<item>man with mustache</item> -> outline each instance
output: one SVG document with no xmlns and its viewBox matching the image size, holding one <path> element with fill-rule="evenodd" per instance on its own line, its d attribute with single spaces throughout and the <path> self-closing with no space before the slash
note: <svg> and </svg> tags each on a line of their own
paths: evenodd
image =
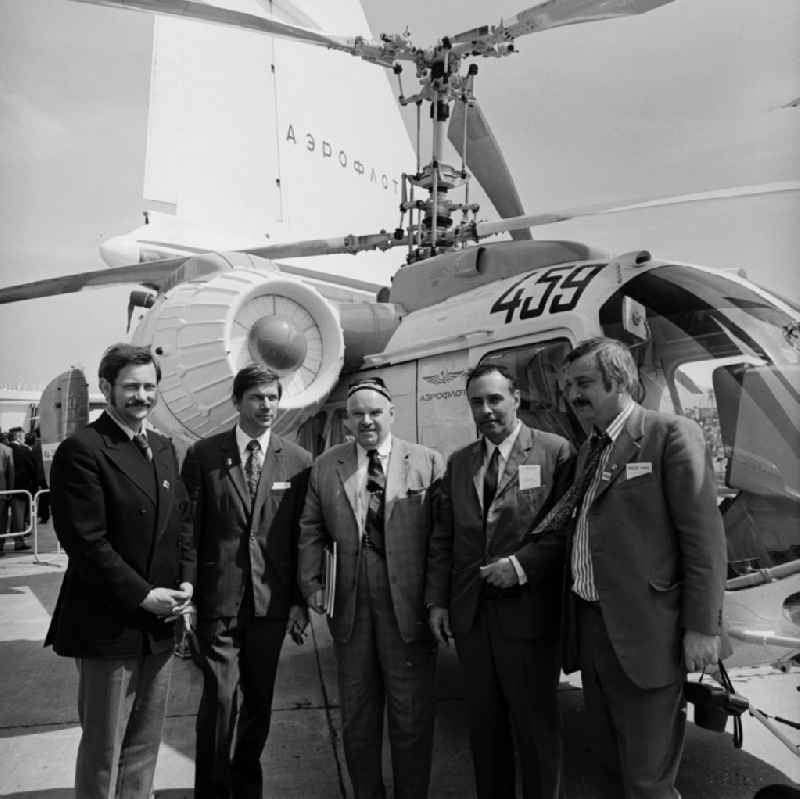
<svg viewBox="0 0 800 799">
<path fill-rule="evenodd" d="M 585 488 L 568 529 L 567 600 L 564 671 L 581 670 L 585 705 L 598 748 L 610 773 L 609 796 L 633 799 L 680 799 L 674 784 L 681 757 L 686 721 L 683 685 L 686 673 L 715 665 L 719 657 L 726 561 L 723 523 L 717 508 L 715 479 L 700 426 L 687 418 L 644 408 L 633 400 L 640 386 L 636 366 L 627 346 L 613 339 L 598 338 L 582 341 L 566 356 L 566 397 L 592 432 L 579 453 L 577 468 Z"/>
<path fill-rule="evenodd" d="M 521 398 L 514 374 L 501 363 L 478 364 L 466 377 L 466 394 L 481 438 L 452 454 L 442 485 L 436 521 L 429 548 L 426 593 L 431 629 L 444 646 L 454 637 L 464 676 L 477 799 L 509 799 L 516 796 L 514 742 L 519 755 L 524 799 L 559 799 L 562 749 L 556 692 L 559 669 L 559 634 L 563 539 L 555 536 L 530 539 L 527 535 L 570 482 L 572 446 L 562 437 L 529 427 L 516 417 Z"/>
<path fill-rule="evenodd" d="M 75 658 L 79 672 L 78 713 L 82 729 L 76 764 L 75 795 L 83 799 L 146 799 L 150 796 L 166 705 L 174 640 L 173 621 L 188 608 L 193 592 L 195 558 L 188 499 L 178 471 L 177 457 L 169 440 L 145 427 L 146 419 L 156 402 L 160 368 L 147 348 L 117 343 L 104 352 L 99 368 L 99 384 L 108 405 L 99 419 L 65 440 L 56 451 L 51 470 L 51 507 L 55 531 L 70 559 L 44 645 L 52 644 L 57 654 Z"/>
<path fill-rule="evenodd" d="M 386 794 L 381 771 L 384 704 L 387 708 L 395 799 L 425 799 L 428 793 L 433 741 L 436 643 L 428 628 L 423 597 L 426 552 L 433 519 L 432 494 L 444 468 L 439 453 L 391 435 L 395 412 L 388 388 L 380 377 L 361 379 L 350 386 L 347 399 L 349 426 L 356 439 L 331 448 L 318 457 L 312 469 L 301 525 L 299 565 L 301 588 L 312 610 L 323 613 L 323 549 L 335 541 L 338 552 L 335 604 L 329 623 L 337 660 L 345 755 L 356 799 L 384 799 Z"/>
<path fill-rule="evenodd" d="M 234 428 L 201 441 L 189 448 L 182 471 L 191 500 L 198 557 L 198 573 L 195 597 L 198 613 L 197 632 L 203 659 L 203 692 L 196 720 L 195 799 L 261 799 L 263 778 L 259 760 L 269 733 L 273 692 L 279 655 L 287 632 L 300 644 L 308 621 L 307 611 L 296 581 L 298 525 L 311 458 L 304 449 L 272 432 L 282 393 L 279 377 L 261 364 L 251 364 L 236 373 L 231 398 L 239 416 Z"/>
</svg>

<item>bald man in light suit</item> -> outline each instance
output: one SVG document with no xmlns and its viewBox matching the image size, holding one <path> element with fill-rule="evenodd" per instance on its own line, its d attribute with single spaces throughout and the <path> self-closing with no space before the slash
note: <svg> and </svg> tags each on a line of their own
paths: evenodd
<svg viewBox="0 0 800 799">
<path fill-rule="evenodd" d="M 323 549 L 335 540 L 338 552 L 335 606 L 329 624 L 336 650 L 346 760 L 356 799 L 382 799 L 386 796 L 381 771 L 383 708 L 387 703 L 395 799 L 423 799 L 427 796 L 432 752 L 436 643 L 428 627 L 424 601 L 425 562 L 432 521 L 432 493 L 444 469 L 439 453 L 390 435 L 395 412 L 388 389 L 379 377 L 351 385 L 346 405 L 355 440 L 329 449 L 314 462 L 300 525 L 299 570 L 301 589 L 312 609 L 323 613 L 322 596 Z"/>
</svg>

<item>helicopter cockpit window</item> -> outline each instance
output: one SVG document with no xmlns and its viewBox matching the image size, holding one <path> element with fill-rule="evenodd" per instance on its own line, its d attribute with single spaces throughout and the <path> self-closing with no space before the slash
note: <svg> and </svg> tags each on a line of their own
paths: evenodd
<svg viewBox="0 0 800 799">
<path fill-rule="evenodd" d="M 520 392 L 519 417 L 529 426 L 558 434 L 574 442 L 581 440 L 583 435 L 579 425 L 564 401 L 559 381 L 560 368 L 570 348 L 569 342 L 563 339 L 531 344 L 492 352 L 481 358 L 481 363 L 503 363 L 516 377 Z"/>
<path fill-rule="evenodd" d="M 647 272 L 629 282 L 601 308 L 600 317 L 605 334 L 626 341 L 638 362 L 644 406 L 676 412 L 693 418 L 702 428 L 717 480 L 719 504 L 724 520 L 728 546 L 729 577 L 800 558 L 800 352 L 796 344 L 797 321 L 758 293 L 726 277 L 677 266 L 664 266 Z M 645 309 L 647 336 L 633 335 L 623 316 L 626 296 Z"/>
</svg>

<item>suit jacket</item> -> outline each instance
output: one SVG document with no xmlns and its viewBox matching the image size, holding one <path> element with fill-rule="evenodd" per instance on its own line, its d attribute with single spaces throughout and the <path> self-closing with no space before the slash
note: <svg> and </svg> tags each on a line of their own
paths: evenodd
<svg viewBox="0 0 800 799">
<path fill-rule="evenodd" d="M 431 638 L 424 602 L 425 563 L 433 520 L 433 496 L 444 469 L 443 458 L 434 450 L 393 437 L 386 477 L 384 516 L 384 533 L 387 570 L 393 607 L 401 636 L 406 643 Z M 337 542 L 338 555 L 335 606 L 329 626 L 335 640 L 343 644 L 350 639 L 356 607 L 359 569 L 362 552 L 359 520 L 357 514 L 359 490 L 356 443 L 348 442 L 331 448 L 318 457 L 312 469 L 306 501 L 301 521 L 299 572 L 301 590 L 306 598 L 322 587 L 323 565 L 323 550 L 332 540 Z"/>
<path fill-rule="evenodd" d="M 682 631 L 687 629 L 711 635 L 720 634 L 726 565 L 726 549 L 723 524 L 717 508 L 715 480 L 700 426 L 688 418 L 644 409 L 637 404 L 617 438 L 602 481 L 588 513 L 590 550 L 601 609 L 610 640 L 626 674 L 643 689 L 664 686 L 682 677 Z M 576 651 L 565 651 L 565 671 L 577 668 Z M 579 453 L 578 471 L 589 450 L 586 444 Z M 571 587 L 571 570 L 568 558 L 566 584 Z M 634 463 L 648 465 L 628 469 Z"/>
<path fill-rule="evenodd" d="M 181 582 L 194 583 L 195 561 L 188 499 L 179 474 L 175 451 L 168 439 L 151 431 L 147 433 L 153 455 L 152 464 L 145 459 L 138 448 L 106 413 L 95 422 L 68 438 L 57 448 L 51 471 L 51 507 L 56 535 L 70 558 L 45 643 L 52 644 L 58 654 L 75 657 L 134 657 L 146 651 L 165 651 L 174 647 L 173 626 L 138 607 L 149 591 L 154 586 L 178 587 Z"/>
<path fill-rule="evenodd" d="M 14 463 L 13 452 L 10 446 L 0 443 L 0 490 L 10 490 L 14 488 Z M 0 502 L 7 501 L 12 495 L 0 495 Z"/>
<path fill-rule="evenodd" d="M 557 637 L 559 628 L 562 563 L 564 548 L 564 537 L 551 535 L 531 539 L 527 535 L 569 485 L 573 467 L 572 448 L 567 440 L 559 436 L 530 428 L 523 424 L 499 480 L 496 493 L 488 512 L 486 529 L 484 533 L 481 500 L 483 488 L 478 474 L 485 456 L 482 438 L 452 454 L 442 486 L 436 522 L 428 556 L 426 603 L 449 609 L 451 626 L 455 635 L 465 634 L 471 629 L 481 600 L 484 582 L 479 573 L 480 566 L 498 558 L 515 554 L 527 576 L 526 585 L 497 601 L 502 632 L 509 637 Z M 539 465 L 541 486 L 520 489 L 519 470 L 520 465 Z"/>
<path fill-rule="evenodd" d="M 286 619 L 292 604 L 303 604 L 296 582 L 298 523 L 306 488 L 311 456 L 307 451 L 272 432 L 270 436 L 255 501 L 251 502 L 236 441 L 235 428 L 196 443 L 187 452 L 182 472 L 189 494 L 193 511 L 198 570 L 195 601 L 201 618 L 236 617 L 248 585 L 252 582 L 255 615 Z"/>
<path fill-rule="evenodd" d="M 35 493 L 38 487 L 38 472 L 35 457 L 30 448 L 23 444 L 13 443 L 10 446 L 13 454 L 14 468 L 14 488 Z M 20 497 L 23 495 L 15 495 Z"/>
</svg>

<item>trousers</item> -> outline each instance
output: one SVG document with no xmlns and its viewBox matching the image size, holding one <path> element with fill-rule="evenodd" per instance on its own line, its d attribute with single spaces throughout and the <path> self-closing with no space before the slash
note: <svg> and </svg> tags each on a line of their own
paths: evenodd
<svg viewBox="0 0 800 799">
<path fill-rule="evenodd" d="M 171 673 L 172 651 L 143 655 L 137 658 L 76 658 L 79 673 L 78 712 L 82 732 L 78 750 L 75 775 L 75 799 L 150 799 L 159 746 L 161 740 Z"/>
<path fill-rule="evenodd" d="M 347 642 L 335 644 L 343 725 L 343 741 L 348 770 L 356 799 L 384 799 L 385 793 L 381 770 L 384 706 L 387 711 L 395 799 L 425 799 L 428 793 L 432 755 L 435 708 L 434 692 L 436 647 L 431 638 L 409 643 L 403 642 L 394 613 L 384 557 L 370 549 L 363 549 L 358 586 L 358 598 L 352 634 Z"/>
</svg>

